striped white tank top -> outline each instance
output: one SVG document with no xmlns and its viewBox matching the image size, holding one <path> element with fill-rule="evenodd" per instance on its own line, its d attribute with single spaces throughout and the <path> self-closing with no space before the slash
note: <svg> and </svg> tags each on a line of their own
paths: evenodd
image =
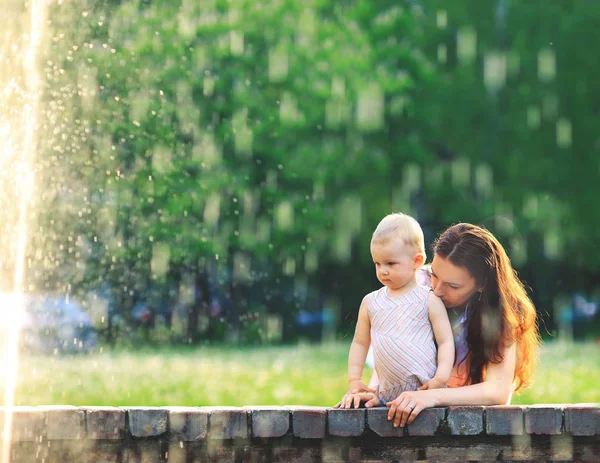
<svg viewBox="0 0 600 463">
<path fill-rule="evenodd" d="M 371 345 L 374 357 L 374 365 L 380 381 L 378 395 L 385 403 L 394 400 L 401 392 L 415 390 L 434 376 L 437 368 L 437 354 L 432 327 L 429 318 L 428 303 L 429 288 L 418 285 L 403 296 L 390 297 L 386 286 L 369 294 L 368 303 L 368 311 L 371 327 Z"/>
</svg>

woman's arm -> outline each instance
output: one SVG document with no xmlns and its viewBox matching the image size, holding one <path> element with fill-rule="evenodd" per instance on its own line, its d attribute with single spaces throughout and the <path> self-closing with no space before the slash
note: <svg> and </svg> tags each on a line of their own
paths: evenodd
<svg viewBox="0 0 600 463">
<path fill-rule="evenodd" d="M 412 423 L 418 414 L 425 408 L 441 406 L 464 405 L 498 405 L 507 403 L 512 393 L 516 363 L 516 343 L 503 350 L 503 359 L 499 364 L 489 363 L 486 367 L 486 376 L 484 381 L 480 383 L 456 388 L 437 389 L 403 392 L 397 399 L 385 405 L 390 407 L 388 414 L 388 420 L 394 420 L 394 427 Z"/>
</svg>

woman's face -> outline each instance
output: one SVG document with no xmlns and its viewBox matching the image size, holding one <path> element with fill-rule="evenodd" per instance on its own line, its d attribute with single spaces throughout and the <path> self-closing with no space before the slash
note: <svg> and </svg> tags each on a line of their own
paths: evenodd
<svg viewBox="0 0 600 463">
<path fill-rule="evenodd" d="M 435 295 L 440 297 L 446 307 L 459 309 L 464 308 L 465 305 L 478 290 L 476 280 L 466 268 L 455 265 L 445 258 L 435 255 L 431 265 L 431 283 Z"/>
</svg>

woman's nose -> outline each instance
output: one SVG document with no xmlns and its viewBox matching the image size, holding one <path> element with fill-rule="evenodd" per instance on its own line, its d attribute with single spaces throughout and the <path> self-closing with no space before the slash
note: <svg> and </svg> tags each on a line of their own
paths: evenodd
<svg viewBox="0 0 600 463">
<path fill-rule="evenodd" d="M 441 290 L 440 285 L 437 285 L 437 286 L 433 288 L 433 292 L 435 296 L 440 297 L 443 295 L 443 291 Z"/>
</svg>

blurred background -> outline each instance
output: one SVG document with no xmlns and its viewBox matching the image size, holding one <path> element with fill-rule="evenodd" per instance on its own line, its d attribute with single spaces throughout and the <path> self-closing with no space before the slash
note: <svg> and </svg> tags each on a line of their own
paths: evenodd
<svg viewBox="0 0 600 463">
<path fill-rule="evenodd" d="M 4 322 L 5 329 L 21 326 L 19 367 L 14 398 L 17 404 L 156 405 L 334 404 L 345 392 L 347 354 L 361 297 L 379 287 L 369 252 L 370 235 L 381 218 L 394 210 L 411 214 L 422 224 L 427 246 L 452 223 L 469 222 L 487 227 L 502 241 L 538 310 L 544 344 L 535 384 L 513 400 L 517 403 L 600 402 L 596 379 L 600 371 L 600 208 L 595 205 L 600 195 L 600 86 L 590 50 L 600 49 L 600 2 L 587 0 L 530 2 L 507 0 L 455 1 L 427 0 L 363 1 L 229 0 L 36 2 L 9 1 L 0 58 L 2 159 L 0 218 L 5 231 L 0 241 L 0 310 L 14 314 L 11 287 L 22 240 L 24 312 L 19 322 Z"/>
</svg>

